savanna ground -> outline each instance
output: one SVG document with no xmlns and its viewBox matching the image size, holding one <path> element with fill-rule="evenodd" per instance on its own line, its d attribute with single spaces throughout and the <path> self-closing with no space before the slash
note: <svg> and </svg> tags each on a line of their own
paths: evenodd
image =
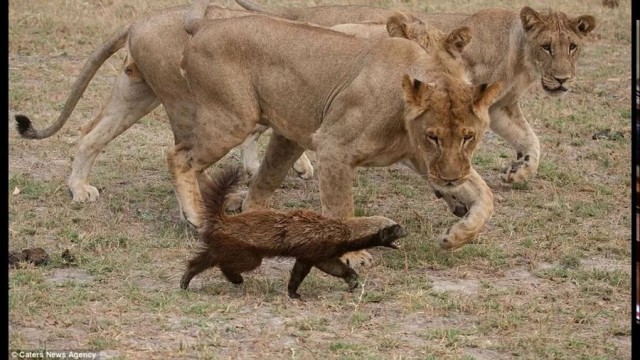
<svg viewBox="0 0 640 360">
<path fill-rule="evenodd" d="M 496 212 L 477 242 L 453 252 L 441 251 L 434 241 L 438 234 L 457 220 L 419 178 L 404 167 L 361 169 L 355 191 L 357 213 L 386 215 L 405 225 L 412 235 L 402 240 L 402 250 L 373 250 L 376 266 L 358 270 L 364 286 L 349 294 L 343 282 L 314 270 L 299 289 L 305 302 L 289 301 L 285 289 L 291 262 L 282 260 L 267 261 L 238 288 L 226 282 L 216 268 L 194 279 L 191 291 L 181 291 L 177 285 L 186 261 L 198 246 L 194 233 L 181 224 L 164 157 L 174 142 L 163 109 L 157 109 L 111 143 L 97 160 L 91 181 L 102 193 L 95 203 L 72 203 L 65 185 L 80 127 L 98 113 L 124 57 L 122 52 L 111 58 L 94 78 L 68 124 L 56 135 L 43 141 L 23 141 L 14 129 L 13 113 L 27 113 L 40 128 L 56 118 L 86 57 L 120 25 L 150 11 L 189 2 L 183 1 L 66 0 L 9 2 L 9 108 L 9 249 L 43 247 L 52 258 L 46 266 L 10 269 L 10 349 L 100 349 L 105 357 L 138 358 L 365 358 L 502 359 L 511 358 L 624 359 L 630 357 L 630 2 L 623 1 L 618 9 L 603 8 L 598 0 L 578 1 L 464 0 L 421 2 L 375 1 L 359 2 L 386 7 L 469 13 L 487 7 L 554 7 L 572 15 L 593 14 L 599 22 L 578 63 L 578 79 L 569 96 L 549 99 L 534 85 L 522 105 L 543 146 L 539 175 L 527 183 L 516 186 L 502 184 L 497 174 L 516 157 L 503 141 L 489 131 L 473 162 L 496 194 Z M 275 197 L 273 207 L 320 209 L 317 180 L 303 181 L 291 173 Z M 265 5 L 303 6 L 333 3 L 306 0 L 283 2 L 260 0 Z M 70 265 L 60 255 L 67 248 L 76 260 Z M 224 162 L 238 162 L 237 154 L 231 154 Z M 608 136 L 594 140 L 592 135 L 604 131 Z M 237 6 L 228 0 L 220 5 Z"/>
</svg>

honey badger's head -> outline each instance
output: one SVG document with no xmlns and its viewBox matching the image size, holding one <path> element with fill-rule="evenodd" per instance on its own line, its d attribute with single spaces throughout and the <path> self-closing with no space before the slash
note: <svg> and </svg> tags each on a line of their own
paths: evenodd
<svg viewBox="0 0 640 360">
<path fill-rule="evenodd" d="M 374 241 L 374 246 L 383 246 L 393 248 L 398 248 L 394 241 L 407 235 L 407 233 L 405 229 L 394 221 L 388 218 L 381 216 L 371 216 L 367 217 L 355 217 L 343 220 L 350 228 L 352 235 L 351 234 L 352 239 L 368 237 L 372 237 Z"/>
<path fill-rule="evenodd" d="M 398 246 L 393 242 L 396 240 L 403 237 L 407 236 L 406 230 L 401 226 L 397 224 L 394 224 L 383 228 L 379 230 L 378 234 L 382 246 L 390 247 L 391 248 L 398 249 Z"/>
</svg>

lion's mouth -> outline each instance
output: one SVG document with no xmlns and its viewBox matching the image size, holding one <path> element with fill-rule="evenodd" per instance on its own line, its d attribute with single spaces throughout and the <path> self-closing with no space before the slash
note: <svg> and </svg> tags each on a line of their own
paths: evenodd
<svg viewBox="0 0 640 360">
<path fill-rule="evenodd" d="M 554 95 L 558 95 L 566 93 L 569 89 L 565 87 L 562 85 L 560 85 L 554 88 L 552 88 L 544 84 L 544 81 L 542 81 L 542 86 L 545 91 L 550 94 Z"/>
<path fill-rule="evenodd" d="M 442 188 L 447 189 L 451 189 L 456 187 L 462 184 L 466 181 L 466 177 L 464 177 L 454 180 L 448 180 L 442 179 L 438 177 L 432 176 L 430 176 L 431 182 Z"/>
</svg>

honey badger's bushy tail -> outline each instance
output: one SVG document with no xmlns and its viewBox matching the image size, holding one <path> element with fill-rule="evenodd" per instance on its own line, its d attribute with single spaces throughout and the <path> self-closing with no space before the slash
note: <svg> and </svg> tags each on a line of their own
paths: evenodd
<svg viewBox="0 0 640 360">
<path fill-rule="evenodd" d="M 243 171 L 240 167 L 235 166 L 229 167 L 222 170 L 211 180 L 202 185 L 201 193 L 203 206 L 201 210 L 201 217 L 203 220 L 202 229 L 214 229 L 225 217 L 225 199 L 227 195 L 235 189 L 242 180 L 244 176 Z"/>
</svg>

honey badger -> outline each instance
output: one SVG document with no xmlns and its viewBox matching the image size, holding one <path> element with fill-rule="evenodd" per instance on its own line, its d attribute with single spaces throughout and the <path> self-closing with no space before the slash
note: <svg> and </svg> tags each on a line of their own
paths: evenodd
<svg viewBox="0 0 640 360">
<path fill-rule="evenodd" d="M 379 246 L 397 248 L 394 241 L 407 235 L 406 231 L 395 222 L 382 216 L 360 217 L 345 219 L 330 218 L 308 210 L 299 210 L 287 212 L 272 210 L 260 210 L 234 215 L 226 215 L 224 209 L 225 197 L 242 181 L 243 173 L 239 167 L 231 167 L 223 170 L 219 176 L 203 186 L 203 208 L 201 212 L 202 225 L 199 229 L 199 237 L 204 245 L 200 253 L 190 260 L 180 283 L 181 289 L 187 289 L 192 278 L 206 269 L 217 266 L 228 280 L 236 285 L 243 282 L 242 273 L 257 268 L 264 257 L 295 257 L 296 261 L 292 270 L 288 286 L 288 293 L 291 298 L 299 298 L 298 288 L 313 266 L 328 274 L 344 279 L 350 290 L 354 290 L 358 285 L 357 273 L 347 265 L 340 261 L 339 257 L 348 252 Z"/>
</svg>

